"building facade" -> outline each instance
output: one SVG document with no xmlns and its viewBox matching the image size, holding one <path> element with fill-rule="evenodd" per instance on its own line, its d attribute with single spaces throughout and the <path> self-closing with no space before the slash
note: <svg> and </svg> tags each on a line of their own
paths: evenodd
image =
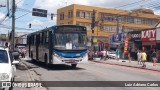
<svg viewBox="0 0 160 90">
<path fill-rule="evenodd" d="M 153 28 L 159 23 L 160 17 L 159 15 L 155 15 L 153 11 L 148 9 L 139 9 L 130 11 L 113 9 L 104 8 L 98 7 L 81 5 L 73 4 L 72 5 L 61 8 L 57 10 L 57 25 L 69 24 L 80 25 L 86 26 L 88 31 L 87 32 L 88 37 L 90 37 L 93 35 L 91 29 L 91 25 L 93 9 L 96 10 L 95 19 L 96 23 L 95 21 L 94 34 L 95 38 L 94 42 L 98 44 L 100 42 L 108 42 L 108 37 L 113 34 L 117 32 L 119 33 L 145 29 L 148 28 Z"/>
</svg>

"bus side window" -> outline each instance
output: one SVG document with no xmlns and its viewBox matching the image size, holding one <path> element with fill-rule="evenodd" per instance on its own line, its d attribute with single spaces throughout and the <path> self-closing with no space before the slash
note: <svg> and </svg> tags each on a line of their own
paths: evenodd
<svg viewBox="0 0 160 90">
<path fill-rule="evenodd" d="M 45 32 L 45 44 L 48 44 L 48 32 L 49 31 Z"/>
<path fill-rule="evenodd" d="M 42 33 L 40 33 L 40 40 L 39 38 L 40 42 L 40 45 L 42 45 L 42 41 L 43 37 L 42 39 Z"/>
<path fill-rule="evenodd" d="M 32 35 L 30 41 L 31 41 L 31 45 L 34 45 L 34 35 Z"/>
<path fill-rule="evenodd" d="M 45 44 L 44 39 L 45 39 L 44 36 L 45 32 L 42 32 L 42 45 L 44 45 Z"/>
<path fill-rule="evenodd" d="M 36 45 L 36 34 L 34 37 L 34 45 Z"/>
<path fill-rule="evenodd" d="M 36 39 L 38 46 L 40 43 L 40 35 L 38 33 L 37 37 L 37 41 Z"/>
</svg>

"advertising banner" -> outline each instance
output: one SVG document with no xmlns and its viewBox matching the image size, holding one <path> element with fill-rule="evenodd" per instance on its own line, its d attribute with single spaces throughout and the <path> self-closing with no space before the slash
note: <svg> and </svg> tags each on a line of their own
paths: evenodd
<svg viewBox="0 0 160 90">
<path fill-rule="evenodd" d="M 128 37 L 130 41 L 141 41 L 141 31 L 133 31 L 128 33 Z"/>
<path fill-rule="evenodd" d="M 112 42 L 124 42 L 127 36 L 127 33 L 120 33 L 118 34 L 113 34 L 112 37 Z"/>
<path fill-rule="evenodd" d="M 156 41 L 156 30 L 144 30 L 146 31 L 141 31 L 141 34 L 142 42 L 145 42 Z"/>
</svg>

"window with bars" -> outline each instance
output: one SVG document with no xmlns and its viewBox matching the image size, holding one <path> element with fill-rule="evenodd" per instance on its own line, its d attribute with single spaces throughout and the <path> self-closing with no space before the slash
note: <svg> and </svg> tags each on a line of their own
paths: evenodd
<svg viewBox="0 0 160 90">
<path fill-rule="evenodd" d="M 60 20 L 64 20 L 64 13 L 61 13 L 60 16 Z"/>
<path fill-rule="evenodd" d="M 82 11 L 81 14 L 81 18 L 85 18 L 85 11 Z"/>
<path fill-rule="evenodd" d="M 76 17 L 80 17 L 80 11 L 76 11 Z"/>
<path fill-rule="evenodd" d="M 73 16 L 73 10 L 69 10 L 68 13 L 68 18 L 72 18 Z"/>
</svg>

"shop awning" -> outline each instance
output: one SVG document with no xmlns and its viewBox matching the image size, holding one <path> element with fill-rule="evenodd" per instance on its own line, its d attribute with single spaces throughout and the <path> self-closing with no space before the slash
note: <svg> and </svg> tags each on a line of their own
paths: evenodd
<svg viewBox="0 0 160 90">
<path fill-rule="evenodd" d="M 155 40 L 154 42 L 142 42 L 142 45 L 156 45 L 156 44 Z"/>
</svg>

